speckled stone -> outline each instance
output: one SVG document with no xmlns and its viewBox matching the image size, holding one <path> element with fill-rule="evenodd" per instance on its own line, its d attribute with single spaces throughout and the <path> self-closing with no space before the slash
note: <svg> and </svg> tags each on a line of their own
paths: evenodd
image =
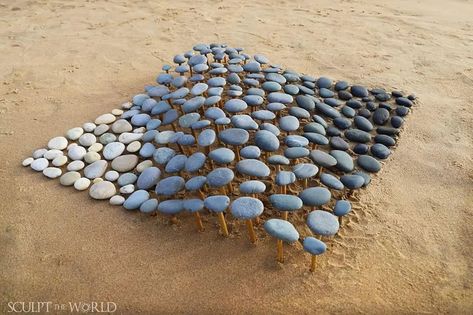
<svg viewBox="0 0 473 315">
<path fill-rule="evenodd" d="M 314 206 L 320 206 L 325 204 L 329 202 L 331 197 L 331 193 L 330 192 L 327 188 L 321 187 L 312 187 L 304 190 L 299 194 L 299 198 L 303 201 L 304 205 L 313 207 Z"/>
<path fill-rule="evenodd" d="M 315 234 L 326 236 L 330 236 L 334 235 L 338 232 L 339 228 L 339 223 L 337 217 L 330 213 L 325 211 L 319 210 L 315 210 L 310 213 L 307 218 L 307 224 L 311 231 Z"/>
<path fill-rule="evenodd" d="M 296 242 L 299 238 L 299 234 L 294 226 L 289 222 L 285 220 L 277 219 L 268 219 L 264 224 L 264 228 L 267 233 L 276 238 L 283 241 L 290 243 Z"/>
<path fill-rule="evenodd" d="M 257 217 L 263 213 L 264 207 L 263 203 L 258 199 L 250 197 L 239 197 L 231 203 L 230 207 L 232 215 L 236 218 L 242 220 L 250 220 Z"/>
</svg>

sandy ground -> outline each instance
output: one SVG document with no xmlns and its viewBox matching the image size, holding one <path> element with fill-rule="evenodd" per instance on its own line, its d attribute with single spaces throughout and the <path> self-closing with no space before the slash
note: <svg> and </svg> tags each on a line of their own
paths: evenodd
<svg viewBox="0 0 473 315">
<path fill-rule="evenodd" d="M 4 1 L 0 6 L 0 209 L 0 301 L 4 312 L 8 301 L 50 301 L 57 303 L 88 301 L 114 301 L 120 313 L 310 313 L 381 314 L 444 313 L 457 314 L 473 312 L 473 234 L 471 210 L 473 203 L 472 167 L 473 121 L 471 100 L 473 88 L 473 3 L 469 1 L 371 1 L 280 1 L 278 6 L 271 1 L 149 1 L 130 6 L 126 1 L 87 1 L 80 5 L 70 1 L 33 1 Z M 275 243 L 266 237 L 255 249 L 247 243 L 246 235 L 223 239 L 212 229 L 196 236 L 191 218 L 178 227 L 166 226 L 89 199 L 85 193 L 79 193 L 20 166 L 21 160 L 50 138 L 116 107 L 153 81 L 162 64 L 172 60 L 173 55 L 199 42 L 222 42 L 245 47 L 249 53 L 262 52 L 286 67 L 303 72 L 416 93 L 421 103 L 410 116 L 398 147 L 381 172 L 361 195 L 362 205 L 332 245 L 331 252 L 321 259 L 318 271 L 311 276 L 306 270 L 310 259 L 300 251 L 288 248 L 286 262 L 282 267 L 274 262 Z"/>
</svg>

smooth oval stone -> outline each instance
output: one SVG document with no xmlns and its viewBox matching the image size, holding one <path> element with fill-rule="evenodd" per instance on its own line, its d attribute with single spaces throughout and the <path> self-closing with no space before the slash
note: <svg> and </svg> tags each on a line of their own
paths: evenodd
<svg viewBox="0 0 473 315">
<path fill-rule="evenodd" d="M 383 125 L 388 121 L 390 114 L 388 110 L 384 108 L 378 108 L 374 111 L 373 116 L 373 122 L 378 125 Z"/>
<path fill-rule="evenodd" d="M 342 182 L 336 177 L 330 174 L 326 173 L 322 173 L 320 177 L 321 182 L 328 187 L 334 189 L 339 190 L 343 190 L 344 188 L 344 186 Z"/>
<path fill-rule="evenodd" d="M 263 64 L 267 64 L 269 63 L 269 59 L 265 56 L 261 54 L 258 54 L 254 55 L 254 58 L 258 63 Z"/>
<path fill-rule="evenodd" d="M 207 94 L 209 97 L 216 96 L 221 96 L 222 92 L 223 92 L 223 88 L 221 87 L 213 87 L 208 89 Z"/>
<path fill-rule="evenodd" d="M 135 115 L 131 118 L 131 123 L 135 126 L 139 126 L 137 127 L 144 126 L 151 120 L 151 118 L 148 114 L 144 113 Z"/>
<path fill-rule="evenodd" d="M 264 228 L 267 233 L 276 238 L 283 241 L 290 243 L 296 242 L 299 238 L 299 234 L 293 225 L 289 222 L 285 220 L 279 219 L 268 219 L 264 224 Z"/>
<path fill-rule="evenodd" d="M 79 138 L 79 142 L 82 146 L 87 147 L 91 146 L 93 144 L 97 141 L 97 139 L 95 135 L 90 133 L 85 133 Z"/>
<path fill-rule="evenodd" d="M 187 158 L 185 162 L 185 170 L 190 173 L 195 172 L 202 168 L 205 163 L 206 159 L 206 155 L 200 152 L 196 152 Z"/>
<path fill-rule="evenodd" d="M 399 134 L 400 130 L 396 128 L 390 127 L 386 127 L 382 126 L 384 127 L 378 127 L 376 130 L 377 133 L 379 134 L 383 134 L 393 136 Z"/>
<path fill-rule="evenodd" d="M 166 165 L 165 170 L 166 173 L 177 173 L 183 170 L 185 166 L 185 164 L 187 160 L 187 156 L 181 154 L 173 157 L 172 157 Z"/>
<path fill-rule="evenodd" d="M 315 104 L 314 100 L 310 97 L 305 95 L 300 95 L 296 96 L 296 102 L 298 105 L 300 107 L 308 111 L 313 111 L 315 108 Z"/>
<path fill-rule="evenodd" d="M 261 154 L 261 153 L 260 149 L 256 146 L 246 146 L 240 150 L 240 154 L 243 158 L 248 159 L 257 159 Z"/>
<path fill-rule="evenodd" d="M 304 238 L 303 244 L 303 248 L 304 250 L 312 255 L 320 255 L 326 252 L 327 247 L 325 243 L 313 237 L 308 237 Z"/>
<path fill-rule="evenodd" d="M 349 144 L 344 140 L 340 137 L 336 136 L 337 137 L 331 137 L 329 142 L 332 148 L 339 150 L 345 151 L 349 149 Z"/>
<path fill-rule="evenodd" d="M 276 185 L 283 186 L 291 184 L 295 182 L 296 181 L 296 177 L 294 173 L 290 171 L 281 171 L 276 174 L 275 181 Z"/>
<path fill-rule="evenodd" d="M 114 184 L 108 181 L 100 181 L 102 182 L 95 183 L 91 186 L 89 190 L 89 194 L 93 199 L 102 200 L 111 198 L 116 193 L 116 189 Z"/>
<path fill-rule="evenodd" d="M 200 211 L 204 208 L 204 202 L 200 199 L 185 199 L 187 200 L 183 200 L 183 204 L 184 210 L 188 211 L 192 213 Z"/>
<path fill-rule="evenodd" d="M 148 158 L 152 156 L 154 153 L 156 149 L 154 145 L 150 143 L 145 143 L 141 149 L 140 148 L 139 155 L 144 158 Z"/>
<path fill-rule="evenodd" d="M 114 171 L 110 171 L 106 172 L 104 176 L 106 180 L 111 181 L 109 182 L 113 182 L 115 181 L 119 178 L 120 174 L 118 172 Z"/>
<path fill-rule="evenodd" d="M 329 202 L 331 197 L 331 194 L 329 190 L 323 187 L 312 187 L 306 189 L 299 193 L 299 198 L 303 201 L 304 205 L 313 207 L 314 206 L 320 206 L 325 204 Z"/>
<path fill-rule="evenodd" d="M 117 181 L 118 185 L 122 187 L 123 186 L 124 186 L 135 183 L 138 177 L 135 174 L 131 173 L 125 173 L 121 175 L 120 176 Z"/>
<path fill-rule="evenodd" d="M 253 106 L 257 106 L 262 104 L 264 100 L 261 96 L 257 95 L 247 95 L 243 97 L 243 100 L 248 104 L 246 105 Z"/>
<path fill-rule="evenodd" d="M 396 142 L 395 139 L 387 135 L 382 135 L 382 134 L 380 135 L 376 135 L 374 139 L 374 140 L 376 143 L 380 143 L 388 147 L 393 146 L 397 143 Z"/>
<path fill-rule="evenodd" d="M 45 154 L 44 152 L 44 158 L 46 158 L 48 160 L 53 160 L 58 157 L 64 155 L 64 153 L 60 150 L 54 149 L 50 149 L 52 150 L 48 150 Z"/>
<path fill-rule="evenodd" d="M 403 125 L 404 121 L 400 116 L 392 116 L 390 120 L 391 125 L 395 128 L 399 128 Z"/>
<path fill-rule="evenodd" d="M 324 98 L 332 98 L 335 94 L 334 92 L 326 88 L 320 88 L 319 93 L 320 96 Z"/>
<path fill-rule="evenodd" d="M 106 133 L 102 135 L 101 135 L 99 139 L 100 143 L 104 145 L 105 145 L 112 142 L 116 141 L 117 139 L 116 135 L 115 135 L 111 133 Z"/>
<path fill-rule="evenodd" d="M 349 201 L 345 200 L 337 200 L 335 205 L 333 213 L 337 216 L 342 216 L 347 215 L 350 211 L 351 213 L 351 205 Z"/>
<path fill-rule="evenodd" d="M 299 121 L 296 117 L 292 116 L 285 116 L 279 119 L 279 126 L 282 130 L 287 131 L 294 131 L 298 129 L 300 125 Z"/>
<path fill-rule="evenodd" d="M 79 160 L 83 159 L 83 158 L 87 152 L 87 151 L 84 147 L 77 145 L 70 148 L 67 153 L 68 157 L 72 160 Z"/>
<path fill-rule="evenodd" d="M 338 81 L 335 85 L 335 90 L 337 90 L 338 91 L 347 89 L 349 86 L 348 82 L 344 81 Z"/>
<path fill-rule="evenodd" d="M 145 213 L 151 213 L 156 211 L 158 206 L 158 200 L 153 198 L 154 199 L 149 199 L 145 201 L 141 204 L 139 208 L 140 212 Z"/>
<path fill-rule="evenodd" d="M 359 143 L 353 147 L 353 152 L 355 152 L 357 154 L 366 154 L 368 152 L 369 148 L 369 146 L 365 144 Z"/>
<path fill-rule="evenodd" d="M 61 176 L 62 172 L 63 171 L 59 168 L 55 167 L 47 167 L 42 171 L 43 175 L 49 178 L 53 179 L 58 177 Z"/>
<path fill-rule="evenodd" d="M 193 112 L 197 110 L 204 105 L 205 99 L 205 98 L 201 96 L 197 96 L 186 101 L 184 103 L 182 106 L 184 113 L 188 113 Z"/>
<path fill-rule="evenodd" d="M 353 118 L 356 114 L 356 112 L 353 108 L 346 106 L 344 106 L 341 110 L 342 114 L 349 118 Z"/>
<path fill-rule="evenodd" d="M 125 149 L 125 145 L 123 143 L 119 142 L 111 142 L 106 145 L 103 150 L 103 157 L 108 160 L 112 160 L 119 156 L 123 153 Z"/>
<path fill-rule="evenodd" d="M 355 116 L 354 119 L 355 126 L 359 129 L 368 132 L 372 130 L 373 130 L 373 126 L 369 120 L 364 117 L 360 116 Z"/>
<path fill-rule="evenodd" d="M 326 131 L 324 126 L 321 124 L 316 122 L 313 122 L 306 124 L 303 129 L 304 132 L 308 132 L 317 133 L 322 135 L 326 135 Z"/>
<path fill-rule="evenodd" d="M 111 165 L 112 169 L 113 169 L 119 172 L 126 172 L 131 170 L 137 165 L 138 161 L 138 156 L 137 156 L 133 154 L 129 154 L 127 155 L 123 155 L 116 158 L 112 161 Z"/>
<path fill-rule="evenodd" d="M 38 172 L 41 172 L 49 166 L 49 162 L 47 159 L 43 158 L 38 158 L 40 159 L 37 159 L 32 162 L 31 161 L 30 167 L 34 170 Z"/>
<path fill-rule="evenodd" d="M 307 218 L 307 224 L 311 231 L 315 234 L 326 236 L 334 235 L 338 232 L 339 228 L 339 223 L 337 217 L 330 213 L 325 211 L 319 210 L 315 210 L 310 213 Z"/>
<path fill-rule="evenodd" d="M 269 197 L 269 200 L 273 207 L 280 211 L 294 211 L 298 210 L 302 208 L 303 204 L 302 200 L 298 197 L 293 195 L 281 194 L 274 194 Z"/>
<path fill-rule="evenodd" d="M 226 82 L 225 78 L 219 77 L 212 77 L 214 78 L 210 78 L 207 82 L 208 85 L 214 87 L 221 87 L 225 86 Z"/>
<path fill-rule="evenodd" d="M 262 150 L 268 152 L 274 152 L 278 150 L 280 145 L 280 142 L 276 135 L 275 136 L 272 132 L 265 130 L 260 130 L 255 133 L 254 142 L 255 140 L 255 145 L 257 146 Z"/>
<path fill-rule="evenodd" d="M 200 146 L 206 147 L 211 145 L 215 142 L 216 136 L 216 134 L 214 130 L 212 129 L 205 129 L 199 134 L 198 139 L 197 141 Z"/>
<path fill-rule="evenodd" d="M 401 116 L 402 117 L 406 116 L 409 112 L 409 108 L 407 107 L 400 106 L 395 109 L 397 115 Z"/>
<path fill-rule="evenodd" d="M 49 140 L 48 145 L 48 147 L 49 149 L 53 149 L 62 150 L 66 148 L 68 144 L 68 142 L 66 138 L 62 136 L 58 136 Z"/>
<path fill-rule="evenodd" d="M 78 179 L 74 181 L 73 185 L 76 190 L 81 191 L 85 190 L 90 186 L 91 182 L 88 178 L 78 178 Z"/>
<path fill-rule="evenodd" d="M 262 87 L 263 90 L 270 92 L 275 92 L 280 91 L 282 87 L 281 86 L 279 83 L 272 81 L 266 81 L 268 82 L 264 82 L 261 87 Z"/>
<path fill-rule="evenodd" d="M 249 140 L 249 134 L 246 130 L 238 128 L 229 128 L 220 132 L 219 135 L 220 140 L 227 144 L 232 145 L 236 145 L 236 146 L 244 144 Z"/>
<path fill-rule="evenodd" d="M 303 147 L 289 147 L 284 150 L 284 155 L 289 159 L 295 159 L 302 158 L 308 156 L 309 156 L 310 152 L 309 150 Z"/>
<path fill-rule="evenodd" d="M 227 112 L 234 113 L 243 111 L 248 107 L 247 103 L 243 100 L 239 99 L 230 99 L 225 103 L 224 108 Z"/>
<path fill-rule="evenodd" d="M 224 195 L 218 195 L 214 196 L 210 196 L 204 199 L 204 207 L 211 211 L 217 213 L 219 212 L 223 212 L 227 209 L 230 204 L 230 198 Z"/>
<path fill-rule="evenodd" d="M 170 200 L 167 200 L 163 201 L 158 204 L 158 211 L 164 214 L 169 215 L 174 215 L 184 210 L 184 208 L 183 201 L 178 199 L 174 199 Z"/>
<path fill-rule="evenodd" d="M 198 190 L 205 185 L 205 184 L 207 180 L 205 176 L 195 176 L 197 177 L 193 177 L 186 182 L 185 184 L 185 188 L 190 191 L 194 191 Z"/>
<path fill-rule="evenodd" d="M 279 136 L 280 134 L 280 130 L 274 125 L 270 123 L 264 123 L 260 125 L 260 129 L 268 131 L 272 133 L 276 136 Z"/>
<path fill-rule="evenodd" d="M 134 210 L 140 208 L 140 207 L 144 202 L 148 200 L 150 195 L 149 195 L 148 191 L 144 190 L 137 190 L 132 193 L 126 200 L 123 205 L 124 208 L 128 210 Z"/>
<path fill-rule="evenodd" d="M 318 150 L 314 150 L 310 152 L 310 157 L 312 161 L 316 164 L 321 167 L 331 167 L 336 165 L 337 161 L 334 157 L 327 153 L 323 151 Z"/>
<path fill-rule="evenodd" d="M 240 184 L 239 189 L 241 193 L 248 194 L 255 194 L 262 193 L 266 190 L 266 186 L 263 182 L 256 180 L 249 180 L 251 181 L 246 181 Z"/>
<path fill-rule="evenodd" d="M 371 140 L 371 135 L 367 132 L 362 130 L 356 129 L 347 129 L 344 134 L 346 138 L 352 141 L 363 143 L 370 142 Z"/>
<path fill-rule="evenodd" d="M 338 117 L 333 120 L 334 125 L 339 128 L 343 130 L 346 129 L 350 128 L 352 123 L 351 120 L 342 117 Z"/>
<path fill-rule="evenodd" d="M 298 86 L 297 85 L 289 84 L 288 85 L 284 85 L 284 92 L 291 95 L 296 95 L 298 94 L 300 90 Z"/>
<path fill-rule="evenodd" d="M 35 150 L 32 155 L 34 159 L 38 159 L 43 157 L 44 155 L 48 150 L 43 148 L 41 149 Z"/>
<path fill-rule="evenodd" d="M 215 124 L 218 125 L 226 125 L 230 124 L 231 121 L 230 118 L 226 117 L 221 117 L 223 118 L 219 118 L 215 120 Z"/>
<path fill-rule="evenodd" d="M 165 147 L 160 147 L 154 152 L 153 157 L 154 161 L 158 164 L 163 165 L 167 164 L 169 160 L 175 156 L 176 154 L 175 150 Z"/>
<path fill-rule="evenodd" d="M 87 163 L 92 163 L 101 159 L 101 157 L 99 153 L 92 151 L 88 151 L 84 156 L 84 161 Z"/>
<path fill-rule="evenodd" d="M 315 105 L 316 110 L 329 117 L 333 119 L 337 118 L 341 116 L 340 112 L 335 109 L 329 105 L 325 104 L 326 103 L 317 102 Z"/>
<path fill-rule="evenodd" d="M 330 151 L 330 155 L 331 155 L 337 160 L 337 164 L 334 166 L 338 169 L 344 172 L 350 172 L 354 169 L 354 165 L 352 157 L 347 153 L 345 151 L 337 150 L 334 150 Z"/>
<path fill-rule="evenodd" d="M 221 187 L 226 185 L 232 181 L 234 177 L 234 175 L 233 171 L 228 168 L 216 168 L 207 174 L 207 184 L 212 187 Z"/>
<path fill-rule="evenodd" d="M 296 107 L 294 106 L 289 108 L 289 115 L 293 116 L 299 119 L 308 119 L 311 117 L 310 113 L 306 110 L 300 107 Z"/>
<path fill-rule="evenodd" d="M 259 160 L 253 159 L 247 159 L 239 161 L 236 165 L 236 167 L 237 171 L 244 175 L 259 177 L 265 177 L 270 175 L 270 170 L 268 166 Z"/>
<path fill-rule="evenodd" d="M 102 177 L 106 170 L 108 165 L 107 161 L 103 160 L 97 160 L 84 168 L 84 176 L 90 179 L 93 179 Z"/>
<path fill-rule="evenodd" d="M 248 115 L 232 115 L 231 120 L 232 124 L 237 128 L 241 128 L 247 130 L 257 130 L 258 128 L 258 124 Z"/>
<path fill-rule="evenodd" d="M 128 144 L 134 141 L 137 141 L 141 139 L 143 135 L 143 133 L 122 133 L 118 138 L 119 142 L 123 143 L 124 144 Z M 113 141 L 115 141 L 114 139 Z"/>
<path fill-rule="evenodd" d="M 179 126 L 183 128 L 190 128 L 192 124 L 200 120 L 200 114 L 198 113 L 189 113 L 179 117 Z"/>
<path fill-rule="evenodd" d="M 391 153 L 391 151 L 384 145 L 380 143 L 375 143 L 377 144 L 372 145 L 370 149 L 372 155 L 380 159 L 386 159 Z"/>
<path fill-rule="evenodd" d="M 137 185 L 138 189 L 149 189 L 155 186 L 159 180 L 161 173 L 160 169 L 156 167 L 149 167 L 144 170 L 139 176 L 137 181 Z"/>
<path fill-rule="evenodd" d="M 364 181 L 363 177 L 356 175 L 345 175 L 341 176 L 340 180 L 344 185 L 346 188 L 351 189 L 357 189 L 363 186 L 364 182 Z"/>
<path fill-rule="evenodd" d="M 409 107 L 413 106 L 413 102 L 407 98 L 403 97 L 397 97 L 396 100 L 396 104 L 407 107 Z"/>
<path fill-rule="evenodd" d="M 363 187 L 366 187 L 371 181 L 371 176 L 364 172 L 359 171 L 354 173 L 353 174 L 353 175 L 357 175 L 363 177 L 364 179 L 364 183 Z"/>
<path fill-rule="evenodd" d="M 369 94 L 368 90 L 364 87 L 359 85 L 353 85 L 350 89 L 351 92 L 354 96 L 359 97 L 365 97 L 369 95 Z"/>
<path fill-rule="evenodd" d="M 216 119 L 226 117 L 226 115 L 224 111 L 217 107 L 210 107 L 212 108 L 208 108 L 205 112 L 205 117 L 209 119 L 216 120 Z"/>
<path fill-rule="evenodd" d="M 32 157 L 31 157 L 24 159 L 22 162 L 22 166 L 26 166 L 25 167 L 30 165 L 34 160 Z"/>
<path fill-rule="evenodd" d="M 260 110 L 252 113 L 251 112 L 251 116 L 255 119 L 262 120 L 262 121 L 269 120 L 273 120 L 276 116 L 274 113 L 268 110 Z"/>
<path fill-rule="evenodd" d="M 60 177 L 60 181 L 61 185 L 66 186 L 70 186 L 74 184 L 77 180 L 81 178 L 81 174 L 79 172 L 73 171 L 71 171 L 64 174 Z"/>
<path fill-rule="evenodd" d="M 77 140 L 84 132 L 84 130 L 80 127 L 70 128 L 66 133 L 66 137 L 71 140 Z"/>
<path fill-rule="evenodd" d="M 242 220 L 250 220 L 257 217 L 263 213 L 264 207 L 263 203 L 258 199 L 250 197 L 240 197 L 233 201 L 230 207 L 232 215 L 236 218 Z"/>
<path fill-rule="evenodd" d="M 269 103 L 276 103 L 289 104 L 293 102 L 293 97 L 290 95 L 285 93 L 277 92 L 273 92 L 269 94 L 267 98 Z"/>
<path fill-rule="evenodd" d="M 357 160 L 357 164 L 363 169 L 366 171 L 376 173 L 374 172 L 378 172 L 381 168 L 381 164 L 374 158 L 368 155 L 360 155 Z"/>
<path fill-rule="evenodd" d="M 286 106 L 284 104 L 280 103 L 269 103 L 266 107 L 267 109 L 271 111 L 276 112 L 280 111 L 286 108 Z"/>
<path fill-rule="evenodd" d="M 293 172 L 298 179 L 303 179 L 312 177 L 316 175 L 318 171 L 318 167 L 313 164 L 305 163 L 299 163 L 301 164 L 296 164 L 293 168 Z"/>
<path fill-rule="evenodd" d="M 205 83 L 196 83 L 192 88 L 190 92 L 191 92 L 191 94 L 195 95 L 195 96 L 203 94 L 208 88 L 208 85 Z"/>
<path fill-rule="evenodd" d="M 169 196 L 177 194 L 180 191 L 185 188 L 185 181 L 182 177 L 178 176 L 172 176 L 160 180 L 157 184 L 155 190 L 156 194 Z"/>
<path fill-rule="evenodd" d="M 220 164 L 227 164 L 232 162 L 235 158 L 235 153 L 231 150 L 227 148 L 219 148 L 215 150 L 214 150 L 209 153 L 209 157 L 214 161 Z"/>
<path fill-rule="evenodd" d="M 306 138 L 312 143 L 319 145 L 326 145 L 330 142 L 329 141 L 324 135 L 317 133 L 307 132 L 309 133 L 305 133 L 302 135 Z"/>
<path fill-rule="evenodd" d="M 327 89 L 331 88 L 332 84 L 332 80 L 330 78 L 324 77 L 320 77 L 316 82 L 317 86 L 321 89 L 323 88 Z"/>
<path fill-rule="evenodd" d="M 207 98 L 206 99 L 204 103 L 204 106 L 213 106 L 219 102 L 221 101 L 221 96 L 217 95 L 214 95 Z"/>
</svg>

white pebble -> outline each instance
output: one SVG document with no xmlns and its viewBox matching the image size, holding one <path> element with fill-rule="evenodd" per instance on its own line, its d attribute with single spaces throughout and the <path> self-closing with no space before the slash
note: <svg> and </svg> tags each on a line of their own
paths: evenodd
<svg viewBox="0 0 473 315">
<path fill-rule="evenodd" d="M 62 136 L 58 136 L 49 140 L 48 144 L 48 148 L 53 149 L 62 150 L 66 148 L 68 144 L 68 142 L 66 138 Z"/>
<path fill-rule="evenodd" d="M 147 131 L 145 127 L 140 127 L 135 129 L 134 128 L 133 133 L 145 133 Z"/>
<path fill-rule="evenodd" d="M 67 153 L 70 159 L 71 158 L 73 160 L 82 160 L 85 155 L 87 152 L 85 148 L 77 145 L 77 146 L 72 147 Z"/>
<path fill-rule="evenodd" d="M 86 163 L 90 164 L 101 159 L 101 157 L 99 153 L 93 151 L 89 151 L 91 152 L 87 152 L 84 156 L 84 159 Z"/>
<path fill-rule="evenodd" d="M 143 134 L 137 133 L 130 133 L 126 132 L 121 134 L 120 135 L 118 139 L 120 143 L 128 144 L 134 141 L 140 140 L 143 136 Z"/>
<path fill-rule="evenodd" d="M 105 124 L 100 124 L 102 125 L 97 126 L 94 131 L 94 135 L 99 136 L 108 131 L 110 128 L 109 126 Z"/>
<path fill-rule="evenodd" d="M 141 142 L 137 141 L 134 141 L 129 144 L 128 143 L 127 150 L 127 151 L 133 153 L 139 151 L 141 147 Z"/>
<path fill-rule="evenodd" d="M 101 178 L 95 178 L 95 180 L 94 178 L 92 182 L 95 184 L 98 183 L 105 181 Z"/>
<path fill-rule="evenodd" d="M 74 187 L 75 189 L 80 191 L 85 190 L 89 187 L 91 182 L 88 178 L 83 177 L 81 178 L 80 178 L 74 182 Z"/>
<path fill-rule="evenodd" d="M 153 166 L 153 162 L 150 160 L 146 160 L 141 162 L 136 166 L 136 170 L 140 173 L 144 171 L 145 169 L 150 167 Z"/>
<path fill-rule="evenodd" d="M 65 165 L 67 163 L 68 159 L 66 156 L 62 155 L 63 156 L 59 156 L 54 159 L 53 158 L 52 164 L 57 167 Z"/>
<path fill-rule="evenodd" d="M 88 147 L 95 143 L 96 143 L 97 140 L 95 135 L 91 133 L 84 133 L 79 139 L 79 143 L 85 147 Z"/>
<path fill-rule="evenodd" d="M 126 194 L 130 194 L 134 192 L 135 188 L 133 184 L 129 184 L 127 185 L 126 185 L 120 188 L 120 193 Z"/>
<path fill-rule="evenodd" d="M 67 170 L 70 171 L 77 171 L 83 169 L 85 167 L 85 163 L 83 161 L 75 160 L 77 161 L 73 161 L 67 165 Z"/>
<path fill-rule="evenodd" d="M 116 116 L 119 116 L 123 114 L 123 110 L 119 109 L 113 109 L 111 113 Z"/>
<path fill-rule="evenodd" d="M 49 161 L 45 158 L 40 158 L 35 160 L 30 164 L 30 165 L 32 169 L 39 172 L 39 171 L 43 171 L 45 169 L 49 166 Z"/>
<path fill-rule="evenodd" d="M 125 202 L 125 198 L 123 196 L 119 195 L 114 195 L 116 196 L 111 197 L 109 202 L 110 202 L 111 205 L 121 205 Z"/>
<path fill-rule="evenodd" d="M 102 144 L 98 142 L 97 142 L 93 144 L 88 148 L 88 151 L 99 152 L 103 149 L 103 144 Z"/>
<path fill-rule="evenodd" d="M 47 167 L 47 168 L 43 170 L 43 175 L 44 175 L 49 178 L 56 178 L 60 176 L 61 176 L 62 172 L 61 169 L 54 167 Z"/>
<path fill-rule="evenodd" d="M 84 124 L 82 127 L 83 128 L 85 132 L 93 132 L 96 127 L 97 126 L 93 123 L 89 122 L 85 123 Z"/>
<path fill-rule="evenodd" d="M 120 174 L 116 171 L 113 170 L 106 172 L 104 176 L 106 180 L 111 181 L 111 182 L 115 181 L 119 178 Z"/>
<path fill-rule="evenodd" d="M 60 180 L 59 180 L 61 185 L 68 186 L 70 186 L 74 184 L 81 176 L 79 172 L 74 171 L 70 171 L 61 176 Z"/>
<path fill-rule="evenodd" d="M 43 157 L 44 155 L 48 150 L 44 148 L 40 148 L 42 149 L 38 149 L 33 152 L 32 156 L 35 160 L 36 159 Z"/>
<path fill-rule="evenodd" d="M 45 158 L 49 160 L 52 160 L 59 156 L 61 156 L 65 154 L 61 151 L 56 149 L 50 149 L 52 150 L 48 150 L 44 155 L 44 159 Z"/>
<path fill-rule="evenodd" d="M 74 147 L 78 146 L 78 144 L 74 142 L 75 143 L 70 143 L 67 148 L 67 150 L 69 150 Z"/>
<path fill-rule="evenodd" d="M 22 161 L 22 165 L 25 166 L 25 167 L 30 165 L 34 160 L 32 157 L 29 157 L 27 158 Z"/>
<path fill-rule="evenodd" d="M 122 109 L 129 109 L 134 105 L 130 102 L 126 102 L 121 105 Z"/>
<path fill-rule="evenodd" d="M 96 125 L 105 124 L 109 124 L 115 121 L 116 119 L 116 118 L 113 114 L 107 113 L 102 115 L 101 115 L 95 119 L 95 123 Z"/>
<path fill-rule="evenodd" d="M 80 127 L 70 128 L 66 133 L 66 137 L 71 140 L 77 140 L 84 132 L 84 130 Z"/>
</svg>

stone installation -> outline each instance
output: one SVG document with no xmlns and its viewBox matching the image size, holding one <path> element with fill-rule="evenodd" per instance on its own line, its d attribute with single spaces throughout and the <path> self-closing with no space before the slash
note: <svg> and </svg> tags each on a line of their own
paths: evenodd
<svg viewBox="0 0 473 315">
<path fill-rule="evenodd" d="M 45 147 L 36 150 L 22 163 L 49 178 L 58 178 L 62 185 L 88 191 L 90 198 L 107 201 L 112 205 L 120 205 L 127 210 L 159 217 L 172 224 L 188 216 L 194 216 L 197 232 L 210 232 L 218 224 L 222 237 L 231 236 L 243 223 L 252 244 L 266 232 L 277 244 L 277 262 L 284 263 L 283 243 L 289 244 L 288 250 L 304 249 L 311 272 L 316 268 L 316 257 L 330 250 L 330 241 L 343 225 L 343 218 L 350 215 L 354 191 L 366 188 L 373 174 L 378 172 L 395 147 L 406 116 L 414 106 L 415 96 L 379 88 L 370 88 L 324 77 L 315 77 L 284 69 L 261 54 L 250 56 L 241 49 L 219 44 L 198 44 L 190 51 L 174 56 L 174 66 L 165 65 L 153 84 L 116 109 L 50 140 Z"/>
</svg>

